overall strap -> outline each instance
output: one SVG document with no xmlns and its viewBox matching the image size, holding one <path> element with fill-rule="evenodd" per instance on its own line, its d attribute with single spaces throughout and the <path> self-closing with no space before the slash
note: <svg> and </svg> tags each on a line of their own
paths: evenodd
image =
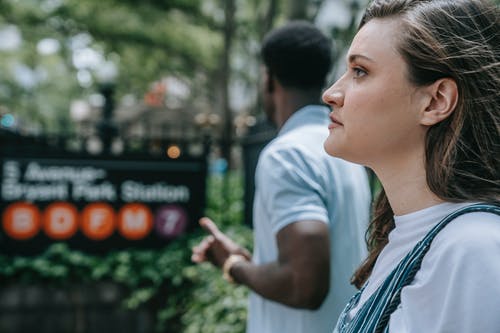
<svg viewBox="0 0 500 333">
<path fill-rule="evenodd" d="M 422 261 L 436 235 L 451 221 L 457 217 L 464 214 L 474 212 L 486 212 L 500 215 L 500 207 L 489 204 L 474 204 L 457 210 L 448 215 L 429 231 L 423 239 L 418 242 L 415 246 L 399 263 L 379 287 L 368 299 L 358 311 L 352 320 L 348 323 L 344 322 L 346 313 L 351 309 L 354 304 L 349 304 L 346 308 L 341 316 L 344 320 L 339 328 L 340 333 L 384 333 L 388 332 L 388 323 L 391 315 L 400 303 L 401 289 L 412 282 L 417 272 L 420 268 Z M 360 295 L 357 295 L 357 301 Z"/>
</svg>

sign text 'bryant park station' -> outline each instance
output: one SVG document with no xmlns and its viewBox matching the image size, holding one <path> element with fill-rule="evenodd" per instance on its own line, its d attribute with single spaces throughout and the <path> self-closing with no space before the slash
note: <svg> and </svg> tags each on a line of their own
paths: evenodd
<svg viewBox="0 0 500 333">
<path fill-rule="evenodd" d="M 1 158 L 1 188 L 2 238 L 0 242 L 0 252 L 14 252 L 19 245 L 31 247 L 34 253 L 53 241 L 66 241 L 85 250 L 91 250 L 99 242 L 98 250 L 102 250 L 135 246 L 151 247 L 165 245 L 166 241 L 173 239 L 194 227 L 204 208 L 206 166 L 204 161 L 101 160 L 95 159 L 17 158 Z"/>
</svg>

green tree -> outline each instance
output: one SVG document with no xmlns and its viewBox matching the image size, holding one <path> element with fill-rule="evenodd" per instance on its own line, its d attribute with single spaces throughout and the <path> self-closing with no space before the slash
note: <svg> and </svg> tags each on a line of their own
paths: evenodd
<svg viewBox="0 0 500 333">
<path fill-rule="evenodd" d="M 0 3 L 0 27 L 16 29 L 23 40 L 18 47 L 0 52 L 0 59 L 4 69 L 13 68 L 18 72 L 2 76 L 0 80 L 0 102 L 3 107 L 17 114 L 23 119 L 46 125 L 50 131 L 64 129 L 68 120 L 68 108 L 70 99 L 94 92 L 96 88 L 95 75 L 99 61 L 112 61 L 118 65 L 120 73 L 117 89 L 120 94 L 133 92 L 140 97 L 148 88 L 149 84 L 167 73 L 173 73 L 182 77 L 196 77 L 198 81 L 192 80 L 193 84 L 204 84 L 217 68 L 217 61 L 222 45 L 219 23 L 201 6 L 206 3 L 198 0 L 158 1 L 77 0 L 45 1 L 28 0 L 24 1 L 5 0 Z M 40 49 L 44 42 L 58 46 L 48 54 Z"/>
</svg>

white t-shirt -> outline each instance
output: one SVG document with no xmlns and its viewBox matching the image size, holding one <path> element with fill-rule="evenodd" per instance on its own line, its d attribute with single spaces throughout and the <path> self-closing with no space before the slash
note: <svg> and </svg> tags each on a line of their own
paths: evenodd
<svg viewBox="0 0 500 333">
<path fill-rule="evenodd" d="M 389 324 L 389 333 L 500 333 L 500 216 L 490 213 L 476 212 L 459 216 L 438 233 L 423 260 L 422 265 L 411 284 L 402 290 L 400 306 L 392 313 Z M 399 262 L 432 227 L 448 214 L 469 204 L 444 203 L 412 213 L 395 217 L 396 226 L 389 235 L 389 242 L 380 254 L 368 283 L 357 305 L 349 314 L 350 319 Z"/>
<path fill-rule="evenodd" d="M 268 300 L 254 293 L 250 295 L 247 333 L 331 333 L 337 317 L 355 290 L 349 283 L 350 277 L 366 255 L 364 236 L 369 220 L 370 193 L 366 173 L 363 167 L 327 155 L 322 145 L 328 135 L 329 109 L 323 106 L 307 106 L 293 114 L 281 129 L 277 138 L 270 143 L 260 155 L 256 173 L 256 190 L 254 204 L 254 247 L 253 260 L 256 265 L 276 261 L 278 257 L 276 235 L 284 227 L 297 221 L 306 220 L 317 220 L 328 224 L 330 233 L 331 259 L 330 290 L 326 299 L 318 310 L 314 311 L 291 308 L 282 304 Z"/>
</svg>

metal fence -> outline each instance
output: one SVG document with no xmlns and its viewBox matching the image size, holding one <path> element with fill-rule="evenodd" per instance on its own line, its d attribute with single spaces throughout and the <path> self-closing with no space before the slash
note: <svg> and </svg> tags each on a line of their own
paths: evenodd
<svg viewBox="0 0 500 333">
<path fill-rule="evenodd" d="M 5 333 L 68 333 L 107 332 L 136 333 L 149 333 L 154 331 L 154 319 L 151 312 L 147 309 L 141 308 L 133 311 L 124 309 L 121 303 L 123 299 L 123 292 L 117 284 L 102 282 L 89 285 L 69 285 L 65 287 L 45 286 L 41 284 L 33 285 L 18 284 L 4 285 L 0 288 L 0 332 Z"/>
</svg>

